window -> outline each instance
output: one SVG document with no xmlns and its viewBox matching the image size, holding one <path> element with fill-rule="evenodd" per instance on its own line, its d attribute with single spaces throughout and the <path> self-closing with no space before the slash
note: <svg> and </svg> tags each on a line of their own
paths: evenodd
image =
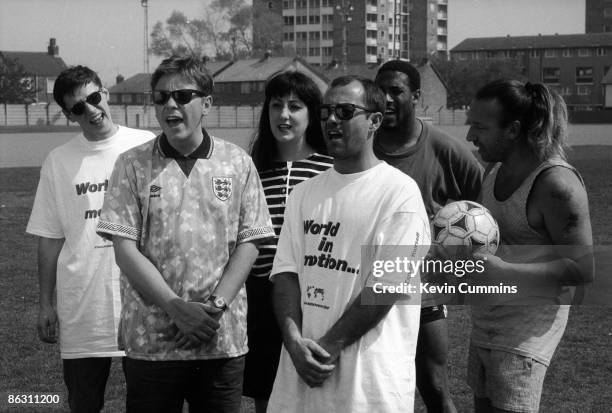
<svg viewBox="0 0 612 413">
<path fill-rule="evenodd" d="M 290 33 L 284 33 L 284 40 L 287 41 L 294 41 L 295 39 L 294 33 L 292 32 Z"/>
<path fill-rule="evenodd" d="M 308 36 L 307 32 L 296 32 L 296 39 L 299 41 L 306 41 Z"/>
<path fill-rule="evenodd" d="M 249 82 L 241 82 L 241 94 L 247 94 L 251 92 L 251 83 Z"/>
<path fill-rule="evenodd" d="M 314 47 L 316 48 L 310 48 L 309 51 L 309 56 L 320 56 L 321 54 L 320 48 Z"/>
<path fill-rule="evenodd" d="M 565 57 L 571 57 L 572 55 L 571 49 L 563 49 L 562 56 Z"/>
<path fill-rule="evenodd" d="M 293 26 L 294 24 L 294 16 L 284 16 L 284 25 L 287 26 Z"/>
<path fill-rule="evenodd" d="M 383 30 L 381 30 L 380 33 L 380 38 L 383 39 L 384 39 L 385 35 L 385 31 Z"/>
<path fill-rule="evenodd" d="M 377 22 L 377 15 L 375 14 L 367 13 L 366 16 L 366 21 L 369 22 Z"/>
<path fill-rule="evenodd" d="M 542 70 L 542 75 L 543 83 L 552 84 L 557 84 L 559 83 L 560 75 L 560 68 L 556 67 L 544 67 Z"/>
<path fill-rule="evenodd" d="M 567 86 L 563 86 L 562 88 L 561 86 L 560 92 L 562 96 L 568 96 L 572 95 L 572 92 L 571 87 Z"/>
<path fill-rule="evenodd" d="M 333 48 L 331 47 L 323 47 L 322 50 L 324 56 L 332 56 L 333 52 Z"/>
<path fill-rule="evenodd" d="M 376 30 L 367 30 L 366 33 L 366 38 L 371 39 L 376 39 L 376 34 L 377 34 Z"/>
<path fill-rule="evenodd" d="M 599 56 L 605 56 L 606 54 L 606 49 L 602 47 L 598 47 L 596 50 L 596 55 Z"/>
<path fill-rule="evenodd" d="M 121 94 L 121 103 L 127 104 L 131 104 L 132 102 L 132 98 L 131 94 Z"/>
<path fill-rule="evenodd" d="M 297 55 L 302 56 L 307 56 L 307 48 L 296 48 L 296 51 Z"/>
<path fill-rule="evenodd" d="M 320 40 L 320 32 L 316 31 L 312 31 L 310 32 L 309 33 L 309 39 L 312 40 Z"/>
<path fill-rule="evenodd" d="M 583 84 L 587 83 L 588 84 L 593 83 L 593 68 L 591 67 L 577 67 L 576 70 L 576 83 L 579 84 Z"/>
<path fill-rule="evenodd" d="M 383 14 L 381 15 L 380 16 L 380 20 L 383 24 L 385 21 L 385 15 Z"/>
<path fill-rule="evenodd" d="M 592 54 L 592 50 L 588 48 L 579 48 L 578 51 L 578 56 L 583 57 L 591 56 Z"/>
<path fill-rule="evenodd" d="M 368 0 L 367 3 L 369 5 L 373 6 L 377 6 L 377 0 Z"/>
<path fill-rule="evenodd" d="M 307 7 L 307 0 L 296 0 L 296 8 L 299 9 L 306 9 Z"/>
<path fill-rule="evenodd" d="M 296 25 L 305 25 L 307 24 L 307 20 L 308 16 L 304 15 L 302 16 L 296 16 Z"/>
<path fill-rule="evenodd" d="M 545 49 L 545 52 L 544 57 L 551 58 L 556 57 L 557 55 L 557 51 L 554 49 Z"/>
<path fill-rule="evenodd" d="M 47 94 L 51 94 L 53 93 L 53 89 L 56 78 L 46 78 L 46 88 Z"/>
<path fill-rule="evenodd" d="M 322 15 L 322 20 L 323 24 L 333 24 L 333 15 L 329 15 L 325 14 L 327 15 Z"/>
<path fill-rule="evenodd" d="M 309 18 L 309 24 L 320 24 L 320 16 L 318 15 L 310 15 Z"/>
<path fill-rule="evenodd" d="M 540 57 L 541 53 L 541 51 L 539 50 L 530 50 L 530 57 L 535 58 Z"/>
<path fill-rule="evenodd" d="M 329 40 L 333 39 L 333 31 L 323 31 L 322 34 L 322 39 L 325 40 Z"/>
<path fill-rule="evenodd" d="M 578 84 L 577 90 L 577 94 L 582 96 L 586 96 L 591 95 L 591 86 L 579 85 Z"/>
<path fill-rule="evenodd" d="M 375 55 L 377 54 L 377 50 L 376 46 L 367 46 L 366 49 L 366 54 L 371 55 Z"/>
<path fill-rule="evenodd" d="M 310 8 L 316 8 L 320 7 L 320 0 L 310 0 L 309 4 L 310 6 Z"/>
<path fill-rule="evenodd" d="M 333 7 L 333 0 L 321 0 L 321 7 Z"/>
<path fill-rule="evenodd" d="M 496 52 L 494 51 L 487 51 L 486 54 L 486 58 L 488 59 L 492 59 L 496 57 Z"/>
</svg>

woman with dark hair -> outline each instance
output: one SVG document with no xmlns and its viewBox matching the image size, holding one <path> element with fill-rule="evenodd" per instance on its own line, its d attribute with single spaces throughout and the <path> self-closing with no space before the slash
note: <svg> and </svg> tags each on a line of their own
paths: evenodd
<svg viewBox="0 0 612 413">
<path fill-rule="evenodd" d="M 249 351 L 246 360 L 243 395 L 254 398 L 257 412 L 265 412 L 274 381 L 279 360 L 282 340 L 273 312 L 271 299 L 272 285 L 268 279 L 272 266 L 279 234 L 282 226 L 286 200 L 295 185 L 332 167 L 333 160 L 327 154 L 317 110 L 322 101 L 322 95 L 316 84 L 307 76 L 298 72 L 284 72 L 268 80 L 265 91 L 265 99 L 260 117 L 258 132 L 254 142 L 251 155 L 259 173 L 277 238 L 259 244 L 259 255 L 246 282 L 248 302 L 248 329 Z"/>
</svg>

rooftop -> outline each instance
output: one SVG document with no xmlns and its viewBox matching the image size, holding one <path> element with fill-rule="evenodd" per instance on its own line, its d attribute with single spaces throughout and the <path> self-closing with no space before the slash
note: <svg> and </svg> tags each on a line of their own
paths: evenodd
<svg viewBox="0 0 612 413">
<path fill-rule="evenodd" d="M 0 54 L 11 60 L 17 60 L 29 74 L 39 76 L 54 77 L 58 76 L 60 72 L 68 67 L 62 58 L 48 54 L 47 52 L 32 52 L 10 51 L 0 51 Z"/>
<path fill-rule="evenodd" d="M 585 34 L 577 34 L 521 36 L 490 37 L 482 38 L 467 38 L 454 47 L 451 52 L 487 50 L 535 49 L 554 48 L 598 47 L 608 46 L 612 48 L 612 33 L 587 33 Z"/>
</svg>

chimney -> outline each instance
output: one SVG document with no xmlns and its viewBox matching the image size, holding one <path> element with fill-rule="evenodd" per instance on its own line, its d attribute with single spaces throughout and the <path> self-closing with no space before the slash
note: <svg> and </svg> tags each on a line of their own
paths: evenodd
<svg viewBox="0 0 612 413">
<path fill-rule="evenodd" d="M 59 47 L 56 43 L 56 39 L 54 38 L 50 38 L 48 48 L 48 53 L 49 55 L 54 57 L 59 55 Z"/>
<path fill-rule="evenodd" d="M 122 75 L 121 76 L 120 74 L 116 76 L 116 84 L 118 84 L 122 83 L 125 79 Z"/>
</svg>

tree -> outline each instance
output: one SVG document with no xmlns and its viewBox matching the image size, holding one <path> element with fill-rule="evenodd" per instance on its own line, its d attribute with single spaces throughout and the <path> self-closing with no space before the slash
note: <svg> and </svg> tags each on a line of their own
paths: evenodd
<svg viewBox="0 0 612 413">
<path fill-rule="evenodd" d="M 279 51 L 282 47 L 282 17 L 261 6 L 254 7 L 248 4 L 243 0 L 214 0 L 207 9 L 206 15 L 201 19 L 189 19 L 182 13 L 175 10 L 165 23 L 157 22 L 154 26 L 151 35 L 152 39 L 150 51 L 154 55 L 166 57 L 174 54 L 191 53 L 202 57 L 207 56 L 215 56 L 219 59 L 233 59 L 249 56 L 256 52 L 269 49 Z M 257 31 L 257 36 L 253 35 L 253 24 L 263 29 Z"/>
<path fill-rule="evenodd" d="M 438 71 L 448 87 L 448 93 L 447 106 L 450 108 L 461 108 L 469 105 L 478 90 L 486 84 L 496 79 L 505 78 L 521 80 L 526 80 L 523 65 L 521 59 L 501 59 L 470 61 L 462 61 L 448 60 L 444 57 L 434 57 L 431 62 Z"/>
<path fill-rule="evenodd" d="M 205 49 L 209 39 L 208 24 L 203 20 L 189 20 L 182 12 L 174 11 L 166 21 L 166 25 L 158 21 L 154 26 L 151 35 L 152 40 L 150 51 L 155 55 L 165 57 L 175 54 L 182 54 L 189 53 L 201 57 L 205 56 L 211 52 Z"/>
<path fill-rule="evenodd" d="M 283 19 L 280 14 L 274 13 L 260 2 L 253 6 L 252 22 L 253 28 L 253 52 L 260 52 L 270 50 L 278 54 L 283 54 L 282 36 L 283 34 Z"/>
<path fill-rule="evenodd" d="M 27 73 L 23 66 L 15 59 L 8 58 L 0 52 L 0 103 L 30 103 L 35 101 L 36 95 L 36 91 L 32 84 L 31 75 Z"/>
</svg>

